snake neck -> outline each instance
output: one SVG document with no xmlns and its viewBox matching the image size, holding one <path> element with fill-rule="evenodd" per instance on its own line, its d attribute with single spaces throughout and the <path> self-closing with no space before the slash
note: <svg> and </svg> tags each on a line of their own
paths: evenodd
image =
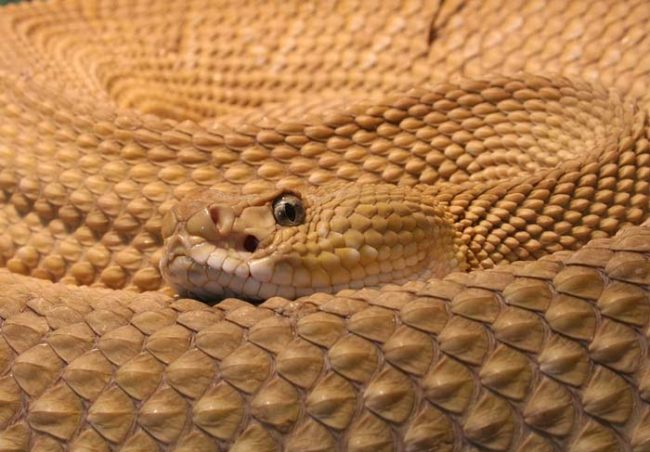
<svg viewBox="0 0 650 452">
<path fill-rule="evenodd" d="M 455 187 L 446 187 L 436 197 L 437 202 L 444 208 L 446 219 L 451 224 L 455 234 L 454 241 L 458 265 L 458 270 L 465 271 L 476 269 L 489 269 L 502 262 L 535 259 L 549 253 L 565 249 L 571 244 L 539 240 L 538 230 L 542 232 L 536 221 L 538 216 L 533 210 L 525 212 L 523 205 L 530 207 L 531 203 L 526 201 L 525 189 L 518 192 L 508 192 L 515 183 L 488 183 L 468 184 Z"/>
<path fill-rule="evenodd" d="M 492 229 L 493 223 L 486 223 L 486 214 L 480 215 L 475 208 L 473 212 L 468 209 L 479 197 L 480 190 L 473 186 L 465 190 L 457 186 L 454 193 L 445 189 L 436 195 L 437 204 L 442 208 L 444 217 L 454 235 L 453 242 L 456 258 L 457 270 L 462 271 L 483 268 L 490 268 L 494 266 L 498 257 L 492 255 L 493 249 L 483 247 Z M 489 206 L 483 206 L 485 214 L 489 210 Z"/>
<path fill-rule="evenodd" d="M 564 168 L 542 172 L 538 175 L 505 182 L 467 184 L 455 187 L 445 187 L 433 196 L 443 208 L 456 233 L 455 242 L 460 270 L 489 269 L 500 263 L 537 259 L 549 254 L 564 250 L 576 250 L 592 239 L 610 237 L 623 226 L 641 224 L 649 215 L 648 179 L 650 175 L 650 150 L 646 139 L 640 141 L 626 152 L 615 151 L 603 154 L 599 161 L 586 164 L 580 161 L 566 162 Z M 625 190 L 615 194 L 621 184 L 612 176 L 618 173 L 625 173 Z M 633 159 L 641 163 L 636 167 L 624 164 Z"/>
</svg>

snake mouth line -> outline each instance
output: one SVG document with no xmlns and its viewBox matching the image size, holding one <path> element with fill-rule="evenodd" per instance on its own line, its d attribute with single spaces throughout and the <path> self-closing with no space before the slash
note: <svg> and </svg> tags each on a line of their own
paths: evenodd
<svg viewBox="0 0 650 452">
<path fill-rule="evenodd" d="M 218 246 L 206 241 L 194 245 L 190 236 L 179 234 L 172 238 L 167 245 L 167 252 L 161 261 L 160 268 L 172 287 L 180 293 L 205 302 L 212 303 L 228 297 L 243 297 L 250 301 L 259 301 L 275 296 L 295 297 L 313 292 L 313 289 L 297 290 L 293 287 L 276 284 L 271 281 L 273 274 L 273 262 L 270 258 L 251 259 L 252 254 L 258 249 L 259 241 L 254 235 L 248 234 L 237 237 L 230 236 L 228 240 L 221 242 Z"/>
<path fill-rule="evenodd" d="M 376 287 L 385 282 L 393 282 L 391 274 L 380 274 L 364 279 L 336 285 L 298 287 L 292 279 L 282 283 L 274 282 L 277 262 L 268 256 L 250 260 L 251 253 L 222 248 L 213 248 L 209 243 L 196 246 L 182 248 L 176 245 L 161 262 L 161 268 L 173 288 L 183 295 L 211 304 L 230 297 L 242 298 L 256 304 L 275 296 L 292 299 L 310 295 L 316 292 L 335 293 L 345 289 L 353 289 L 363 287 Z M 415 277 L 426 278 L 431 276 L 431 269 L 425 269 Z M 186 243 L 188 238 L 176 238 L 177 242 Z M 206 253 L 208 247 L 212 248 L 212 253 Z"/>
<path fill-rule="evenodd" d="M 179 293 L 212 304 L 229 297 L 243 298 L 247 301 L 258 303 L 274 296 L 293 298 L 310 294 L 314 292 L 315 288 L 296 288 L 292 286 L 260 281 L 251 276 L 251 264 L 254 270 L 258 261 L 254 261 L 250 264 L 243 262 L 233 269 L 232 259 L 224 258 L 219 266 L 214 266 L 221 258 L 220 256 L 212 260 L 212 264 L 203 265 L 189 254 L 172 254 L 162 266 L 169 279 L 170 283 Z M 319 288 L 318 291 L 331 293 L 334 288 Z M 272 269 L 262 269 L 263 273 L 271 273 Z"/>
</svg>

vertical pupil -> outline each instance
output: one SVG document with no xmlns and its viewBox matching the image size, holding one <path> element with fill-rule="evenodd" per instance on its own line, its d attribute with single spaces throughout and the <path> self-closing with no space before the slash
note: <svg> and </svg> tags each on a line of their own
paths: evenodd
<svg viewBox="0 0 650 452">
<path fill-rule="evenodd" d="M 296 217 L 295 215 L 295 211 L 294 207 L 290 204 L 286 203 L 288 204 L 285 204 L 285 215 L 290 221 L 294 222 Z"/>
</svg>

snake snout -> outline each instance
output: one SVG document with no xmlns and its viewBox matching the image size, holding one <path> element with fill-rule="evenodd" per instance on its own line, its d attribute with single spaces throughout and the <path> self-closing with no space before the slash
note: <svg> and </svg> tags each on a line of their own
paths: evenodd
<svg viewBox="0 0 650 452">
<path fill-rule="evenodd" d="M 267 248 L 276 230 L 276 223 L 271 203 L 257 203 L 252 199 L 248 201 L 211 192 L 204 192 L 190 196 L 174 207 L 165 219 L 163 235 L 165 239 L 166 255 L 161 262 L 161 270 L 166 280 L 177 290 L 185 294 L 190 293 L 204 300 L 209 299 L 213 300 L 227 296 L 239 295 L 253 297 L 261 290 L 262 283 L 255 280 L 251 274 L 259 267 L 251 264 L 261 259 L 268 253 Z"/>
<path fill-rule="evenodd" d="M 213 206 L 208 209 L 208 213 L 215 229 L 207 227 L 201 228 L 201 232 L 208 230 L 212 231 L 225 232 L 230 231 L 235 236 L 237 236 L 235 240 L 232 240 L 234 247 L 238 249 L 242 249 L 249 253 L 254 253 L 259 246 L 260 240 L 255 234 L 243 234 L 237 230 L 233 230 L 233 225 L 235 221 L 232 209 L 225 209 L 219 206 Z M 204 220 L 203 215 L 200 216 Z M 225 237 L 221 238 L 227 238 L 227 233 Z M 210 240 L 207 236 L 206 239 Z"/>
</svg>

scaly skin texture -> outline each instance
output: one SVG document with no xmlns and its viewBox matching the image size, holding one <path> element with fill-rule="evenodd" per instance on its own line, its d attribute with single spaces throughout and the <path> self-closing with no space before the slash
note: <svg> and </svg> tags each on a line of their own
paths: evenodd
<svg viewBox="0 0 650 452">
<path fill-rule="evenodd" d="M 647 219 L 650 171 L 647 118 L 650 78 L 650 10 L 645 2 L 532 1 L 297 2 L 91 1 L 36 2 L 0 9 L 0 261 L 7 269 L 0 272 L 0 450 L 299 450 L 648 450 L 650 446 L 650 226 Z M 258 308 L 231 298 L 213 307 L 168 295 L 158 269 L 163 252 L 162 217 L 187 195 L 204 189 L 255 196 L 307 186 L 325 190 L 345 180 L 360 185 L 391 183 L 431 195 L 450 216 L 469 266 L 482 269 L 521 258 L 529 261 L 373 289 L 350 289 L 334 294 L 317 293 L 294 302 L 274 296 Z"/>
<path fill-rule="evenodd" d="M 306 218 L 298 225 L 289 227 L 277 224 L 273 211 L 273 199 L 287 194 L 280 190 L 272 190 L 262 195 L 242 196 L 228 196 L 213 190 L 202 191 L 183 199 L 163 221 L 162 233 L 166 244 L 161 270 L 167 281 L 178 291 L 212 302 L 229 295 L 261 300 L 277 295 L 290 299 L 318 292 L 334 293 L 346 288 L 375 287 L 385 283 L 403 283 L 443 276 L 453 270 L 468 270 L 468 247 L 454 227 L 454 217 L 428 191 L 386 184 L 359 185 L 347 184 L 341 186 L 296 190 L 289 193 L 299 199 Z M 252 237 L 256 244 L 255 250 L 246 249 L 246 242 Z"/>
<path fill-rule="evenodd" d="M 167 217 L 163 234 L 168 252 L 160 267 L 175 287 L 208 299 L 226 295 L 264 299 L 277 294 L 291 299 L 306 294 L 444 276 L 451 271 L 493 267 L 501 262 L 537 258 L 554 251 L 578 248 L 590 239 L 608 236 L 622 226 L 641 223 L 649 211 L 650 150 L 648 146 L 646 112 L 628 100 L 621 100 L 618 94 L 560 78 L 550 79 L 525 75 L 513 78 L 495 77 L 488 81 L 462 81 L 458 85 L 438 86 L 428 90 L 414 90 L 394 103 L 421 113 L 419 120 L 395 113 L 396 121 L 365 129 L 376 132 L 389 148 L 400 143 L 414 153 L 406 164 L 418 164 L 419 147 L 425 149 L 425 159 L 435 159 L 437 146 L 446 146 L 444 152 L 458 157 L 457 163 L 465 168 L 465 174 L 451 173 L 449 182 L 396 187 L 385 183 L 326 185 L 312 190 L 292 186 L 267 190 L 259 196 L 228 195 L 214 190 L 199 190 L 180 202 Z M 297 225 L 277 225 L 273 216 L 273 200 L 284 192 L 300 198 L 307 217 Z M 494 158 L 513 162 L 508 169 L 490 167 Z M 352 115 L 345 125 L 364 124 L 364 115 Z M 251 252 L 244 244 L 246 236 L 260 244 Z M 544 159 L 555 151 L 567 160 L 557 162 L 558 158 Z M 429 138 L 435 149 L 423 144 Z M 463 127 L 456 121 L 468 117 Z M 467 181 L 451 183 L 454 178 Z"/>
<path fill-rule="evenodd" d="M 0 419 L 5 430 L 0 435 L 1 450 L 60 450 L 66 442 L 74 450 L 157 450 L 317 451 L 340 450 L 573 450 L 580 451 L 647 450 L 650 445 L 650 368 L 647 361 L 650 342 L 650 222 L 643 227 L 628 227 L 613 239 L 596 239 L 576 253 L 563 252 L 532 262 L 522 262 L 480 272 L 451 274 L 443 280 L 310 296 L 296 302 L 274 297 L 257 307 L 231 298 L 213 307 L 188 299 L 174 299 L 159 293 L 136 294 L 126 291 L 71 287 L 0 272 L 2 287 L 0 355 L 2 365 Z"/>
</svg>

